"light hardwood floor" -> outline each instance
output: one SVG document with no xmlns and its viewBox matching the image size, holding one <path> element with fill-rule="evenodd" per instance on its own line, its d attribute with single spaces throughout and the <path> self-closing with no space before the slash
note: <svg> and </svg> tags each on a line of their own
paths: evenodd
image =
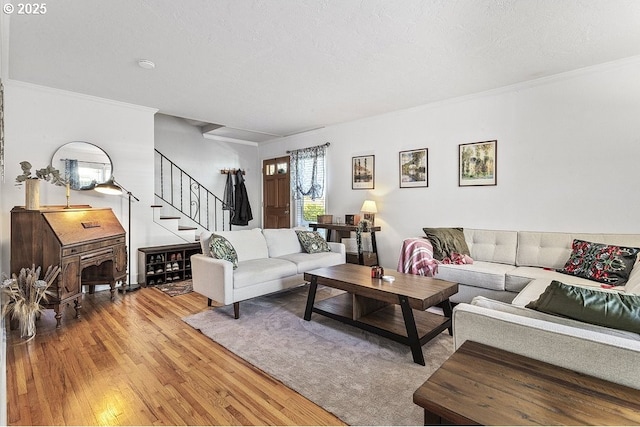
<svg viewBox="0 0 640 427">
<path fill-rule="evenodd" d="M 56 329 L 52 310 L 47 310 L 37 324 L 37 335 L 29 342 L 21 343 L 16 331 L 8 331 L 7 355 L 8 425 L 345 425 L 342 421 L 225 349 L 182 321 L 182 317 L 206 310 L 206 299 L 195 293 L 171 298 L 155 288 L 144 288 L 123 296 L 119 292 L 115 302 L 109 301 L 109 291 L 83 295 L 82 318 L 74 319 L 73 305 L 66 308 L 62 329 Z"/>
</svg>

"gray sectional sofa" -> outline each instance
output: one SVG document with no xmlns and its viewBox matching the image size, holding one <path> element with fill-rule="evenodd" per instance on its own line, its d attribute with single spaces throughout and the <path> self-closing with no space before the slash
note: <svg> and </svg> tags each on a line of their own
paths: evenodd
<svg viewBox="0 0 640 427">
<path fill-rule="evenodd" d="M 463 231 L 471 256 L 474 260 L 473 264 L 439 264 L 435 277 L 459 283 L 459 292 L 450 299 L 453 303 L 463 302 L 470 303 L 474 297 L 479 296 L 523 306 L 538 297 L 553 279 L 565 283 L 600 287 L 600 283 L 554 271 L 563 267 L 571 254 L 573 239 L 579 239 L 593 242 L 635 247 L 640 247 L 640 234 L 609 234 L 541 232 L 472 229 L 466 228 Z M 633 268 L 627 287 L 637 286 L 640 293 L 640 267 Z"/>
<path fill-rule="evenodd" d="M 453 312 L 454 345 L 456 349 L 466 340 L 478 342 L 640 390 L 640 334 L 618 329 L 596 325 L 556 315 L 544 313 L 525 307 L 529 302 L 537 300 L 553 280 L 605 292 L 618 292 L 640 295 L 640 263 L 636 262 L 624 287 L 603 290 L 600 283 L 554 271 L 563 267 L 571 252 L 573 239 L 640 248 L 640 235 L 529 232 L 464 229 L 464 236 L 475 263 L 467 265 L 439 265 L 436 277 L 458 282 L 460 292 L 450 300 L 458 302 Z M 640 307 L 629 307 L 640 323 Z"/>
<path fill-rule="evenodd" d="M 470 304 L 464 303 L 458 304 L 453 311 L 454 346 L 456 350 L 466 340 L 474 341 L 599 378 L 634 388 L 640 390 L 640 334 L 605 327 L 544 313 L 527 308 L 476 296 Z"/>
</svg>

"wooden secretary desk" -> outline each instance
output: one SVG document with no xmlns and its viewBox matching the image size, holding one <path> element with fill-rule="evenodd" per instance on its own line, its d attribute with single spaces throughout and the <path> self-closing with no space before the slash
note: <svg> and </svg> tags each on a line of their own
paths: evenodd
<svg viewBox="0 0 640 427">
<path fill-rule="evenodd" d="M 61 206 L 44 206 L 37 210 L 27 210 L 23 207 L 14 207 L 11 212 L 11 273 L 19 274 L 20 269 L 34 265 L 42 267 L 42 275 L 49 266 L 59 265 L 62 270 L 50 288 L 54 295 L 43 305 L 54 309 L 58 329 L 61 325 L 62 311 L 67 304 L 74 300 L 77 318 L 80 314 L 82 290 L 83 285 L 109 284 L 111 289 L 111 299 L 115 299 L 115 286 L 117 281 L 123 281 L 122 289 L 126 290 L 127 262 L 127 250 L 125 242 L 125 231 L 110 208 L 93 208 L 87 205 L 67 207 Z"/>
</svg>

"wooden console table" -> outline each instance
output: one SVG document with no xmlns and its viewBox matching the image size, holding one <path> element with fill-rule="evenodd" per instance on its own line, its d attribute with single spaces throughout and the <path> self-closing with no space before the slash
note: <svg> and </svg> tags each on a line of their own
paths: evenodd
<svg viewBox="0 0 640 427">
<path fill-rule="evenodd" d="M 371 253 L 367 252 L 357 253 L 347 253 L 347 262 L 357 263 L 361 265 L 379 265 L 380 261 L 378 255 L 375 233 L 382 229 L 378 226 L 373 226 L 366 232 L 370 232 L 371 237 L 372 251 Z M 350 233 L 355 231 L 359 228 L 355 225 L 337 224 L 332 224 L 310 223 L 309 225 L 315 232 L 319 229 L 327 229 L 326 241 L 331 241 L 332 231 L 335 231 L 339 242 L 342 237 L 350 237 Z"/>
<path fill-rule="evenodd" d="M 613 383 L 475 342 L 467 341 L 413 394 L 413 402 L 425 409 L 425 424 L 505 425 L 640 425 L 640 390 Z M 602 361 L 611 364 L 611 369 L 616 369 L 615 361 Z"/>
</svg>

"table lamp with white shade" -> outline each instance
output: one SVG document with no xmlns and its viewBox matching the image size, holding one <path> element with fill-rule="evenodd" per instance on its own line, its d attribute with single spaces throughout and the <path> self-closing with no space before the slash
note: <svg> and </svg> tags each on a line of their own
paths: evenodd
<svg viewBox="0 0 640 427">
<path fill-rule="evenodd" d="M 374 225 L 375 215 L 378 211 L 377 212 L 377 207 L 375 201 L 369 200 L 365 200 L 361 208 L 361 212 L 364 214 L 363 217 L 366 220 L 370 221 L 372 227 Z"/>
</svg>

